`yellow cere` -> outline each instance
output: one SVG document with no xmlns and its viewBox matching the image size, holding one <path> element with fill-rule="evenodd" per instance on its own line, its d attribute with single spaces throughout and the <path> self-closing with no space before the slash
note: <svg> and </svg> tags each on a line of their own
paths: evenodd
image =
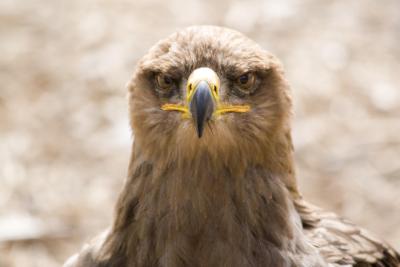
<svg viewBox="0 0 400 267">
<path fill-rule="evenodd" d="M 179 111 L 183 113 L 183 117 L 188 118 L 190 117 L 189 104 L 196 90 L 198 84 L 202 81 L 206 81 L 208 84 L 214 100 L 216 105 L 216 109 L 213 115 L 219 115 L 225 113 L 233 112 L 237 112 L 241 113 L 250 111 L 250 105 L 226 105 L 219 102 L 219 96 L 220 80 L 217 74 L 211 69 L 206 67 L 202 67 L 197 69 L 192 72 L 188 79 L 186 90 L 186 101 L 185 105 L 167 103 L 162 106 L 161 109 L 167 111 Z"/>
<path fill-rule="evenodd" d="M 208 83 L 209 87 L 211 90 L 212 95 L 215 101 L 218 103 L 219 99 L 218 92 L 220 85 L 220 80 L 217 74 L 211 69 L 206 67 L 202 67 L 197 69 L 193 71 L 191 75 L 189 76 L 187 84 L 187 93 L 186 97 L 187 103 L 189 103 L 194 93 L 197 86 L 201 81 L 205 81 Z"/>
</svg>

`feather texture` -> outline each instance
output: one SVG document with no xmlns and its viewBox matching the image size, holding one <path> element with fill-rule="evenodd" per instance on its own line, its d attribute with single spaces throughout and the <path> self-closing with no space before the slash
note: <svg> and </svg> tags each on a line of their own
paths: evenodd
<svg viewBox="0 0 400 267">
<path fill-rule="evenodd" d="M 67 262 L 66 267 L 142 267 L 146 266 L 175 267 L 185 266 L 200 267 L 240 266 L 287 267 L 350 266 L 363 267 L 398 267 L 400 263 L 399 255 L 390 246 L 374 237 L 370 233 L 331 213 L 326 212 L 307 203 L 298 191 L 294 169 L 290 122 L 292 108 L 290 90 L 281 65 L 278 59 L 238 32 L 218 27 L 203 26 L 184 29 L 157 43 L 138 64 L 129 87 L 130 114 L 131 124 L 135 136 L 127 179 L 116 206 L 116 212 L 113 226 Z M 249 112 L 237 114 L 225 114 L 210 121 L 201 138 L 197 136 L 192 121 L 176 112 L 167 112 L 159 108 L 166 103 L 184 105 L 186 90 L 185 83 L 192 71 L 201 67 L 212 68 L 219 76 L 221 83 L 219 98 L 223 103 L 250 106 Z M 250 95 L 237 92 L 235 82 L 238 76 L 250 72 L 257 77 Z M 176 84 L 168 95 L 155 87 L 154 77 L 160 74 L 172 77 Z"/>
<path fill-rule="evenodd" d="M 300 197 L 295 202 L 296 209 L 301 217 L 305 233 L 327 261 L 331 263 L 354 266 L 376 266 L 395 267 L 400 266 L 400 256 L 396 251 L 383 241 L 374 236 L 366 230 L 361 228 L 331 212 L 327 212 L 319 208 L 308 203 Z"/>
</svg>

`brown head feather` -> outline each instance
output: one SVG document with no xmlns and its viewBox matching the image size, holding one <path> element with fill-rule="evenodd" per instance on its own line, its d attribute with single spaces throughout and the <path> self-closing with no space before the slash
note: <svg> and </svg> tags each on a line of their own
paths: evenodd
<svg viewBox="0 0 400 267">
<path fill-rule="evenodd" d="M 272 172 L 281 174 L 285 184 L 295 194 L 297 189 L 292 162 L 292 148 L 289 123 L 291 112 L 291 99 L 288 85 L 284 77 L 281 65 L 277 58 L 264 50 L 251 40 L 236 31 L 209 26 L 207 27 L 191 27 L 175 34 L 155 45 L 139 63 L 129 87 L 131 122 L 135 137 L 135 142 L 143 155 L 148 154 L 149 158 L 161 165 L 180 164 L 185 168 L 190 165 L 201 163 L 198 159 L 205 156 L 221 168 L 235 168 L 234 173 L 243 173 L 249 165 L 259 165 L 267 167 Z M 173 101 L 177 103 L 182 102 L 187 78 L 193 70 L 200 67 L 208 67 L 217 72 L 221 79 L 221 97 L 224 102 L 239 104 L 245 103 L 251 106 L 251 112 L 238 114 L 234 113 L 224 115 L 212 122 L 201 139 L 197 138 L 192 122 L 188 120 L 182 120 L 179 113 L 166 112 L 160 109 L 165 100 L 159 97 L 154 89 L 153 76 L 161 72 L 177 78 L 179 82 L 179 92 Z M 249 71 L 256 72 L 258 76 L 258 85 L 254 93 L 243 98 L 237 96 L 231 87 L 233 79 Z"/>
</svg>

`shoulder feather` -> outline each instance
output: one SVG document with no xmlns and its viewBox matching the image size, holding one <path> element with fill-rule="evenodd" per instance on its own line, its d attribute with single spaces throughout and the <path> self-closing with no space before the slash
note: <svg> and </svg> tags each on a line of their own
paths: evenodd
<svg viewBox="0 0 400 267">
<path fill-rule="evenodd" d="M 325 211 L 308 203 L 302 199 L 296 199 L 295 206 L 301 218 L 305 233 L 310 239 L 312 243 L 320 252 L 323 257 L 330 263 L 342 265 L 347 265 L 361 267 L 400 267 L 400 255 L 384 241 L 380 240 L 367 231 L 340 217 L 333 213 Z"/>
</svg>

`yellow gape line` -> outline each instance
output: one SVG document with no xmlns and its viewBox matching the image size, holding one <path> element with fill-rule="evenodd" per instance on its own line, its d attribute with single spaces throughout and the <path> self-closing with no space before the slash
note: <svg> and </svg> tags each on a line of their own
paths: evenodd
<svg viewBox="0 0 400 267">
<path fill-rule="evenodd" d="M 178 104 L 172 104 L 168 103 L 161 106 L 161 109 L 165 111 L 178 111 L 183 113 L 182 116 L 184 118 L 190 118 L 190 113 L 188 108 L 182 105 Z"/>
<path fill-rule="evenodd" d="M 162 105 L 161 109 L 167 111 L 180 111 L 185 113 L 189 113 L 189 111 L 187 107 L 177 104 L 172 104 L 168 103 L 163 105 Z"/>
<path fill-rule="evenodd" d="M 214 113 L 215 115 L 219 115 L 221 114 L 234 112 L 238 113 L 242 113 L 249 112 L 250 110 L 250 106 L 248 105 L 221 105 L 221 106 L 217 108 L 217 109 Z"/>
<path fill-rule="evenodd" d="M 219 107 L 218 107 L 216 111 L 214 111 L 213 115 L 220 115 L 226 113 L 233 113 L 231 112 L 242 113 L 249 112 L 250 110 L 250 106 L 246 105 L 223 105 Z M 190 118 L 190 113 L 187 107 L 177 104 L 172 104 L 169 103 L 162 105 L 161 109 L 167 111 L 178 111 L 184 113 L 182 114 L 184 118 Z"/>
</svg>

